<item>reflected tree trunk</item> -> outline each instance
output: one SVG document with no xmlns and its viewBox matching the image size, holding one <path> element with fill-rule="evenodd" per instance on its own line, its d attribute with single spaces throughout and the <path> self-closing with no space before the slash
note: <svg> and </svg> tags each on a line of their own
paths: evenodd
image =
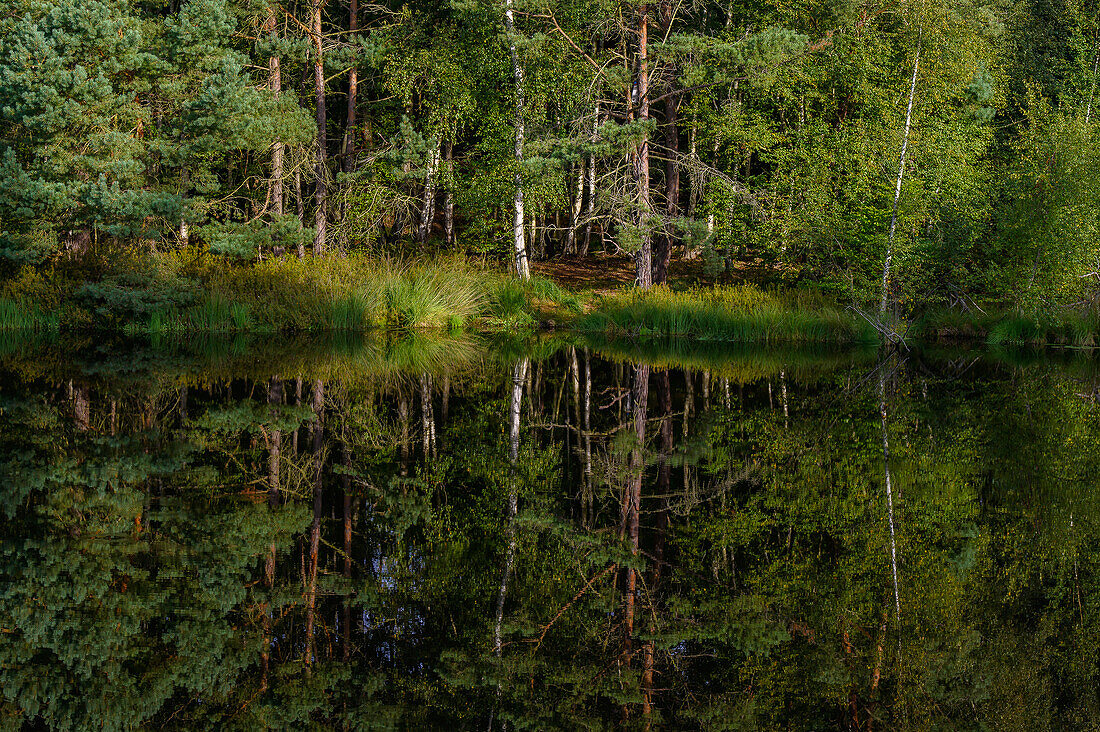
<svg viewBox="0 0 1100 732">
<path fill-rule="evenodd" d="M 519 453 L 521 428 L 521 404 L 529 367 L 529 359 L 523 358 L 514 364 L 509 405 L 509 439 L 508 494 L 506 510 L 506 542 L 504 562 L 497 598 L 493 635 L 493 647 L 498 663 L 502 657 L 502 627 L 507 590 L 513 569 L 516 547 L 516 517 L 518 513 L 518 487 L 517 466 Z M 497 691 L 497 706 L 499 706 L 502 693 L 502 688 L 498 680 Z M 490 716 L 489 728 L 492 729 L 496 708 Z"/>
<path fill-rule="evenodd" d="M 879 383 L 880 411 L 885 482 L 885 488 L 887 500 L 889 533 L 890 533 L 890 557 L 895 601 L 896 621 L 900 626 L 900 598 L 898 578 L 897 551 L 893 496 L 892 477 L 890 467 L 890 457 L 888 433 L 888 414 L 886 392 L 886 382 L 887 378 L 886 365 L 882 364 L 879 368 Z"/>
<path fill-rule="evenodd" d="M 397 415 L 399 430 L 399 475 L 405 478 L 409 472 L 409 408 L 407 399 L 403 391 L 398 396 Z"/>
<path fill-rule="evenodd" d="M 649 365 L 636 365 L 634 371 L 632 390 L 632 418 L 635 444 L 631 451 L 627 484 L 622 506 L 620 536 L 627 541 L 632 554 L 637 555 L 640 547 L 640 508 L 645 465 L 644 452 L 650 369 Z M 623 632 L 624 641 L 623 664 L 629 667 L 633 653 L 633 643 L 637 586 L 637 571 L 633 568 L 626 568 L 623 586 L 624 595 Z M 624 717 L 629 711 L 624 708 Z"/>
<path fill-rule="evenodd" d="M 788 396 L 787 383 L 785 377 L 785 371 L 781 369 L 780 373 L 781 395 L 783 413 L 784 417 L 784 428 L 789 430 L 789 413 Z"/>
<path fill-rule="evenodd" d="M 83 385 L 70 382 L 71 399 L 74 425 L 79 432 L 87 432 L 90 428 L 90 404 L 87 387 Z"/>
<path fill-rule="evenodd" d="M 315 416 L 313 431 L 313 518 L 310 531 L 306 615 L 306 653 L 305 662 L 307 666 L 311 666 L 315 660 L 314 641 L 314 630 L 320 534 L 320 525 L 322 505 L 322 482 L 324 459 L 323 451 L 324 411 L 324 383 L 319 379 L 314 381 L 312 396 L 312 406 Z"/>
<path fill-rule="evenodd" d="M 280 465 L 281 431 L 273 427 L 267 435 L 268 459 L 267 473 L 269 509 L 273 510 L 280 505 Z M 270 653 L 272 640 L 272 610 L 266 603 L 262 609 L 263 621 L 264 646 L 261 655 L 261 691 L 266 690 L 268 686 Z M 278 377 L 273 377 L 269 380 L 267 401 L 270 408 L 269 413 L 273 420 L 278 418 L 276 406 L 283 404 L 283 391 L 282 384 Z M 264 585 L 270 594 L 274 584 L 277 545 L 273 539 L 269 546 L 264 567 Z"/>
<path fill-rule="evenodd" d="M 658 466 L 657 491 L 660 508 L 656 516 L 653 545 L 653 561 L 647 591 L 648 599 L 648 633 L 651 637 L 657 630 L 656 619 L 657 615 L 656 598 L 662 575 L 668 520 L 668 511 L 670 496 L 670 468 L 668 460 L 674 448 L 673 437 L 671 385 L 668 371 L 663 371 L 657 379 L 659 408 L 661 417 L 659 432 L 660 436 L 660 452 Z M 652 637 L 645 644 L 643 650 L 643 670 L 641 679 L 643 703 L 644 729 L 650 729 L 653 703 L 656 650 Z"/>
<path fill-rule="evenodd" d="M 351 549 L 353 533 L 353 501 L 351 493 L 351 454 L 346 437 L 342 442 L 342 462 L 344 469 L 341 478 L 343 498 L 343 571 L 344 577 L 350 580 L 352 573 Z M 341 626 L 342 634 L 342 659 L 346 662 L 350 657 L 351 604 L 349 596 L 343 601 Z"/>
<path fill-rule="evenodd" d="M 422 425 L 422 438 L 423 454 L 426 461 L 435 455 L 435 424 L 432 397 L 432 385 L 431 376 L 423 372 L 420 377 L 420 390 Z"/>
</svg>

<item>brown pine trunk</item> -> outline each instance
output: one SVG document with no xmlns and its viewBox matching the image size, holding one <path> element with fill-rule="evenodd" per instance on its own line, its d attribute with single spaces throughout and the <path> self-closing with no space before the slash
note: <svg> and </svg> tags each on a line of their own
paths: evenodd
<svg viewBox="0 0 1100 732">
<path fill-rule="evenodd" d="M 305 228 L 305 210 L 301 182 L 301 175 L 300 170 L 295 169 L 293 181 L 296 205 L 296 213 L 301 227 Z M 304 243 L 299 236 L 297 251 L 297 255 L 299 259 L 303 258 L 305 255 Z"/>
<path fill-rule="evenodd" d="M 284 212 L 284 197 L 283 174 L 285 146 L 281 141 L 275 140 L 272 147 L 272 175 L 269 195 L 270 199 L 271 213 L 280 218 Z M 281 62 L 279 56 L 270 56 L 269 61 L 269 88 L 277 99 L 281 95 Z M 265 23 L 265 30 L 269 33 L 274 33 L 276 28 L 276 21 L 275 12 L 272 8 Z"/>
<path fill-rule="evenodd" d="M 311 32 L 314 55 L 314 80 L 316 100 L 317 144 L 316 161 L 315 204 L 315 224 L 316 230 L 313 245 L 314 255 L 322 254 L 325 250 L 327 231 L 327 134 L 326 129 L 327 123 L 322 30 L 322 12 L 327 0 L 312 0 Z"/>
<path fill-rule="evenodd" d="M 354 169 L 354 157 L 356 151 L 355 128 L 357 116 L 358 68 L 353 63 L 349 70 L 347 112 L 347 119 L 343 141 L 342 150 L 344 171 L 349 172 Z M 358 29 L 358 0 L 349 0 L 349 38 L 354 42 Z"/>
<path fill-rule="evenodd" d="M 652 258 L 652 237 L 649 231 L 652 209 L 649 164 L 649 132 L 643 132 L 637 144 L 634 160 L 634 174 L 637 190 L 638 204 L 637 225 L 640 238 L 640 244 L 636 259 L 636 283 L 645 290 L 653 284 Z M 648 122 L 650 115 L 649 97 L 648 38 L 649 5 L 644 3 L 639 8 L 637 64 L 637 86 L 638 122 Z"/>
</svg>

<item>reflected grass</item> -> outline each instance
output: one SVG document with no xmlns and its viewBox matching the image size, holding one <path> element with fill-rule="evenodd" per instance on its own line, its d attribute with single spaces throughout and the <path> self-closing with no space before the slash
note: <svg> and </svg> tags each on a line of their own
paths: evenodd
<svg viewBox="0 0 1100 732">
<path fill-rule="evenodd" d="M 582 343 L 604 359 L 627 363 L 644 363 L 661 370 L 673 368 L 708 371 L 713 375 L 741 384 L 747 384 L 785 372 L 808 381 L 834 370 L 855 365 L 869 366 L 875 363 L 879 351 L 874 344 L 864 344 L 853 347 L 830 346 L 823 344 L 787 344 L 762 347 L 758 344 L 709 342 L 688 338 L 655 338 L 625 339 L 593 334 L 582 338 Z"/>
</svg>

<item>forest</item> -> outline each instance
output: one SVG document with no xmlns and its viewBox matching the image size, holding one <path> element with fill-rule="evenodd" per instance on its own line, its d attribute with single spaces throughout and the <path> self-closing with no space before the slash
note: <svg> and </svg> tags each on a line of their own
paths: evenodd
<svg viewBox="0 0 1100 732">
<path fill-rule="evenodd" d="M 708 0 L 309 0 L 4 0 L 0 5 L 0 316 L 5 330 L 106 327 L 136 331 L 355 329 L 383 325 L 446 328 L 603 320 L 591 327 L 716 334 L 734 341 L 765 328 L 770 338 L 836 340 L 893 337 L 904 324 L 925 323 L 925 334 L 985 335 L 992 340 L 1090 343 L 1100 328 L 1095 306 L 1100 267 L 1097 236 L 1100 177 L 1092 136 L 1100 44 L 1100 10 L 1078 0 L 798 0 L 792 3 L 712 2 Z"/>
<path fill-rule="evenodd" d="M 1100 0 L 0 0 L 0 728 L 32 730 L 256 729 L 1053 730 L 1100 728 L 1100 367 L 1100 152 L 1092 139 L 1100 111 Z"/>
</svg>

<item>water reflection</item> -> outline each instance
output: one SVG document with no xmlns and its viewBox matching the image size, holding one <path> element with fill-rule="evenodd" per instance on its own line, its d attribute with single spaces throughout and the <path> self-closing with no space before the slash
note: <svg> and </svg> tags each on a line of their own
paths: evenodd
<svg viewBox="0 0 1100 732">
<path fill-rule="evenodd" d="M 880 362 L 875 352 L 754 351 L 653 343 L 427 341 L 339 342 L 88 344 L 63 349 L 46 343 L 14 344 L 0 354 L 0 508 L 3 512 L 0 669 L 5 725 L 63 729 L 155 727 L 513 728 L 790 729 L 952 728 L 1069 729 L 1098 722 L 1096 480 L 1100 459 L 1095 366 L 1087 357 L 1058 362 L 1032 354 L 990 354 L 981 360 L 933 353 Z"/>
</svg>

